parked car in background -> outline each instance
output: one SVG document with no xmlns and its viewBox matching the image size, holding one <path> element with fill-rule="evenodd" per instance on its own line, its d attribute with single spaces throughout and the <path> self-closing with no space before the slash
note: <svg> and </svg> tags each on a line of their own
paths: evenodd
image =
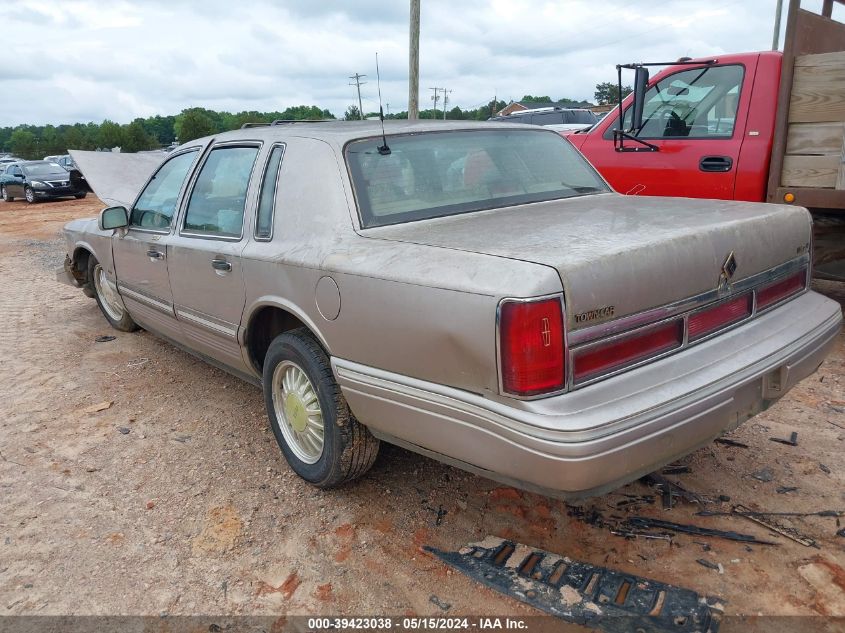
<svg viewBox="0 0 845 633">
<path fill-rule="evenodd" d="M 514 112 L 504 116 L 493 117 L 491 121 L 529 124 L 542 126 L 559 131 L 572 131 L 588 129 L 599 120 L 592 111 L 585 109 L 549 107 Z"/>
<path fill-rule="evenodd" d="M 20 162 L 23 160 L 21 159 L 10 155 L 6 155 L 0 158 L 0 167 L 16 162 Z"/>
<path fill-rule="evenodd" d="M 68 154 L 64 155 L 48 156 L 43 160 L 57 163 L 69 172 L 71 183 L 77 190 L 81 191 L 90 192 L 91 189 L 86 179 L 79 169 L 71 156 Z"/>
<path fill-rule="evenodd" d="M 8 202 L 20 197 L 25 198 L 30 204 L 40 200 L 67 197 L 84 198 L 87 194 L 71 182 L 70 175 L 64 168 L 55 163 L 44 161 L 23 161 L 9 164 L 0 177 L 0 196 L 4 201 Z"/>
<path fill-rule="evenodd" d="M 373 464 L 381 441 L 394 443 L 492 478 L 555 495 L 578 497 L 612 489 L 689 453 L 760 412 L 817 369 L 842 328 L 840 304 L 809 290 L 811 223 L 807 210 L 790 206 L 618 195 L 560 133 L 539 127 L 473 122 L 388 122 L 361 122 L 279 124 L 243 129 L 189 142 L 169 154 L 129 206 L 105 208 L 98 219 L 73 221 L 65 226 L 67 257 L 58 277 L 95 298 L 106 320 L 117 330 L 149 329 L 262 388 L 272 431 L 293 471 L 316 486 L 330 487 L 362 475 Z"/>
</svg>

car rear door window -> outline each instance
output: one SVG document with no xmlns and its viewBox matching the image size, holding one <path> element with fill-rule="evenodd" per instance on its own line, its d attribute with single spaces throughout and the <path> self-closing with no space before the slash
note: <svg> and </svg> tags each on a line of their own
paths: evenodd
<svg viewBox="0 0 845 633">
<path fill-rule="evenodd" d="M 177 202 L 188 172 L 197 155 L 198 147 L 175 156 L 162 165 L 147 185 L 139 197 L 130 214 L 130 226 L 145 229 L 159 230 L 169 228 L 176 209 Z"/>
<path fill-rule="evenodd" d="M 276 193 L 280 168 L 285 146 L 274 146 L 271 152 L 263 176 L 256 220 L 255 237 L 260 240 L 268 240 L 272 238 L 273 221 Z"/>
<path fill-rule="evenodd" d="M 259 150 L 259 146 L 224 146 L 213 149 L 210 153 L 198 176 L 191 194 L 185 217 L 183 232 L 219 237 L 240 237 L 242 232 L 247 190 L 252 171 Z"/>
</svg>

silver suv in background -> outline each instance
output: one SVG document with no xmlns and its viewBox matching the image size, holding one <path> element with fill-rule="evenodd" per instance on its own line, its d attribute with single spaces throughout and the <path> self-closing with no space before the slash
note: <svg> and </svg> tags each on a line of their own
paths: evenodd
<svg viewBox="0 0 845 633">
<path fill-rule="evenodd" d="M 590 110 L 578 108 L 545 107 L 515 112 L 505 116 L 493 117 L 492 121 L 529 124 L 542 126 L 559 131 L 567 131 L 588 129 L 598 122 L 598 117 Z"/>
</svg>

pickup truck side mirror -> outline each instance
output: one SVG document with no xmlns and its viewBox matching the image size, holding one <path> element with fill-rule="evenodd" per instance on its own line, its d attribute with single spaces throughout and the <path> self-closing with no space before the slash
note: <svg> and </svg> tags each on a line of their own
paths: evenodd
<svg viewBox="0 0 845 633">
<path fill-rule="evenodd" d="M 642 66 L 638 66 L 635 70 L 634 91 L 632 110 L 631 131 L 634 132 L 641 130 L 643 123 L 643 113 L 645 98 L 645 94 L 648 86 L 649 76 L 648 69 Z"/>
<path fill-rule="evenodd" d="M 103 231 L 111 230 L 121 228 L 128 226 L 128 212 L 126 208 L 122 206 L 116 206 L 103 209 L 100 214 L 98 221 L 98 228 Z"/>
</svg>

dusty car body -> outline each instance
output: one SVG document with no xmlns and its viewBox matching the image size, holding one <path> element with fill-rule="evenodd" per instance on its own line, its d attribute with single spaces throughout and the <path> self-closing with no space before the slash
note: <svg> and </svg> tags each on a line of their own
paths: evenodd
<svg viewBox="0 0 845 633">
<path fill-rule="evenodd" d="M 284 124 L 249 128 L 191 142 L 171 152 L 130 209 L 105 209 L 99 219 L 73 221 L 64 228 L 69 256 L 59 276 L 96 297 L 107 319 L 120 330 L 141 326 L 262 387 L 270 421 L 285 457 L 297 473 L 318 486 L 332 486 L 364 473 L 374 459 L 381 439 L 505 482 L 559 496 L 585 496 L 616 487 L 699 448 L 767 407 L 819 366 L 841 328 L 840 305 L 809 290 L 811 222 L 805 209 L 748 203 L 626 197 L 614 193 L 568 142 L 552 131 L 509 124 L 403 123 L 388 125 L 385 137 L 376 122 Z"/>
</svg>

